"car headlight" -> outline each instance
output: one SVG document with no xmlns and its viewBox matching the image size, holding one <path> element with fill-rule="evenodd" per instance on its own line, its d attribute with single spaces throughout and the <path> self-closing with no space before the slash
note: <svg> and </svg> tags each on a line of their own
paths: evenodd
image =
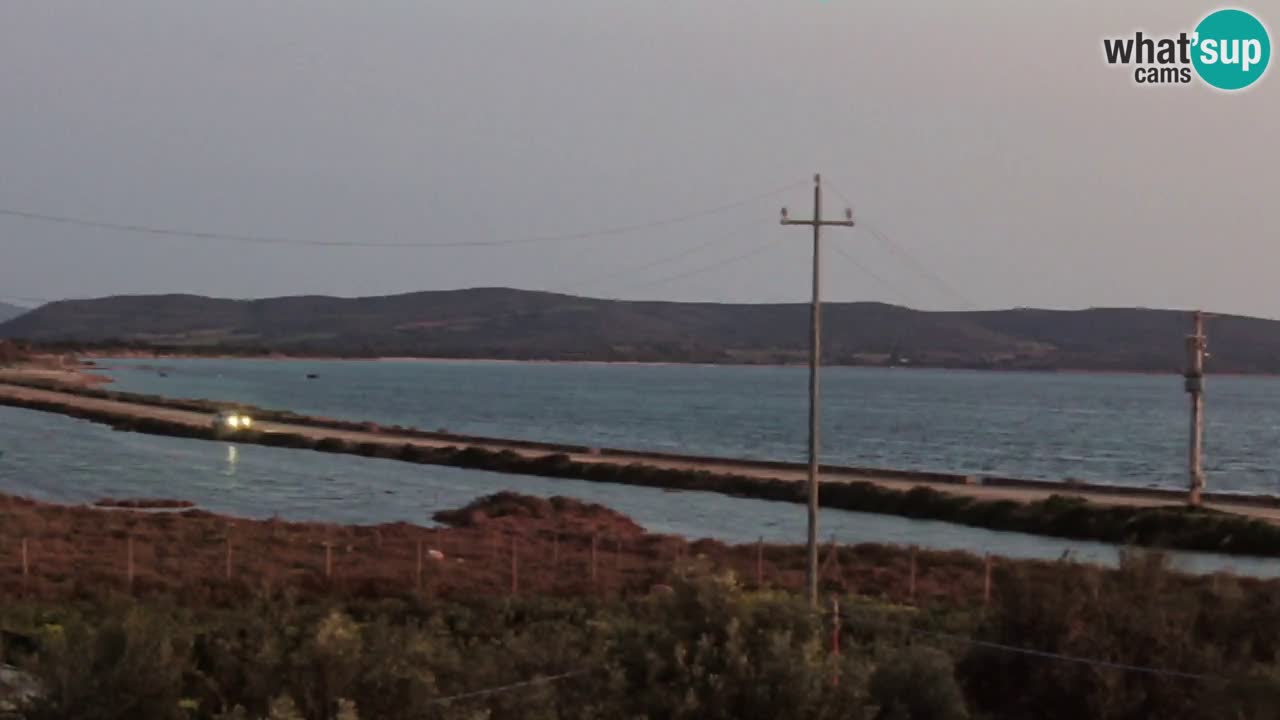
<svg viewBox="0 0 1280 720">
<path fill-rule="evenodd" d="M 237 416 L 232 416 L 227 419 L 227 423 L 230 427 L 235 428 L 239 427 L 240 423 L 240 418 Z"/>
<path fill-rule="evenodd" d="M 241 416 L 241 426 L 246 429 L 252 427 L 252 419 L 248 416 Z"/>
</svg>

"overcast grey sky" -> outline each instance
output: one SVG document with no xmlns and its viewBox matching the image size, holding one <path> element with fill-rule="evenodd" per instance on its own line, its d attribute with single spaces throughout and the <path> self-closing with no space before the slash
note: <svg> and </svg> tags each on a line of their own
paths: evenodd
<svg viewBox="0 0 1280 720">
<path fill-rule="evenodd" d="M 13 0 L 0 6 L 0 207 L 113 221 L 328 241 L 381 242 L 500 240 L 645 222 L 741 200 L 821 171 L 870 223 L 956 289 L 946 290 L 865 231 L 832 231 L 828 237 L 886 282 L 874 281 L 832 251 L 826 275 L 830 300 L 877 299 L 928 308 L 1128 305 L 1193 307 L 1280 317 L 1275 222 L 1279 68 L 1245 93 L 1225 94 L 1201 86 L 1139 87 L 1128 70 L 1103 63 L 1102 37 L 1186 31 L 1217 4 L 1184 0 L 691 0 L 143 1 Z M 776 224 L 781 203 L 807 217 L 810 191 L 802 187 L 739 208 L 646 232 L 514 247 L 412 249 L 263 246 L 134 235 L 0 217 L 0 296 L 53 297 L 176 291 L 242 297 L 308 293 L 351 295 L 501 285 L 618 297 L 729 301 L 801 301 L 808 293 L 808 235 Z M 604 280 L 598 278 L 711 242 L 685 258 Z M 663 280 L 740 256 L 773 240 L 775 245 L 717 270 Z"/>
</svg>

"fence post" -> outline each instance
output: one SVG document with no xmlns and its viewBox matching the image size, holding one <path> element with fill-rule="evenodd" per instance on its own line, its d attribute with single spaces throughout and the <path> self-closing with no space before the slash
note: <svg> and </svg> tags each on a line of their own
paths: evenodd
<svg viewBox="0 0 1280 720">
<path fill-rule="evenodd" d="M 332 554 L 333 542 L 327 541 L 323 544 L 325 548 L 325 574 L 326 580 L 331 580 L 332 576 Z"/>
<path fill-rule="evenodd" d="M 422 591 L 423 575 L 423 541 L 419 537 L 416 542 L 416 557 L 415 580 L 415 589 L 418 593 Z"/>
<path fill-rule="evenodd" d="M 134 548 L 132 535 L 127 535 L 127 566 L 126 570 L 127 578 L 127 585 L 129 594 L 132 595 L 134 586 Z"/>
<path fill-rule="evenodd" d="M 590 576 L 593 586 L 596 586 L 597 576 L 597 547 L 598 539 L 597 535 L 593 533 L 591 540 L 590 561 Z"/>
<path fill-rule="evenodd" d="M 233 575 L 232 544 L 230 529 L 228 529 L 225 545 L 225 578 L 227 581 L 231 581 Z"/>
<path fill-rule="evenodd" d="M 917 572 L 917 546 L 911 545 L 909 555 L 909 577 L 908 596 L 910 604 L 915 604 L 916 596 Z"/>
<path fill-rule="evenodd" d="M 518 562 L 517 540 L 514 533 L 512 534 L 510 548 L 511 554 L 510 591 L 512 595 L 517 595 L 519 587 Z"/>
<path fill-rule="evenodd" d="M 835 558 L 836 542 L 836 538 L 833 533 L 828 547 L 828 551 L 821 562 L 818 573 L 820 578 L 824 579 L 828 578 L 829 567 Z"/>
<path fill-rule="evenodd" d="M 826 558 L 823 563 L 820 575 L 821 579 L 830 579 L 831 566 L 839 566 L 837 537 L 833 534 L 830 541 L 829 550 Z"/>
<path fill-rule="evenodd" d="M 23 584 L 23 590 L 25 594 L 28 587 L 29 569 L 28 540 L 25 536 L 21 541 L 21 564 Z"/>
<path fill-rule="evenodd" d="M 763 588 L 763 537 L 759 536 L 756 546 L 756 561 L 755 566 L 756 584 L 757 588 Z"/>
<path fill-rule="evenodd" d="M 553 567 L 557 567 L 559 560 L 559 534 L 557 530 L 553 535 L 552 556 L 552 561 Z"/>
<path fill-rule="evenodd" d="M 986 554 L 984 564 L 984 576 L 983 599 L 983 604 L 984 608 L 988 607 L 990 603 L 992 567 L 992 558 L 990 554 Z"/>
<path fill-rule="evenodd" d="M 838 658 L 840 654 L 840 645 L 839 641 L 840 629 L 840 622 L 841 618 L 840 614 L 838 597 L 833 596 L 831 600 L 832 625 L 831 650 L 834 657 Z M 833 686 L 838 686 L 839 682 L 839 664 L 838 662 L 833 665 L 833 671 L 832 682 Z"/>
</svg>

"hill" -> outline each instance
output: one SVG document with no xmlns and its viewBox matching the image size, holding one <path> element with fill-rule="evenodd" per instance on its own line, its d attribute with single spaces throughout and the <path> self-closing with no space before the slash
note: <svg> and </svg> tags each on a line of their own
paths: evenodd
<svg viewBox="0 0 1280 720">
<path fill-rule="evenodd" d="M 807 354 L 808 308 L 803 304 L 728 304 L 606 300 L 499 287 L 358 298 L 306 296 L 237 301 L 186 295 L 122 296 L 51 303 L 0 325 L 0 336 L 66 346 L 146 347 L 196 353 L 280 353 L 297 355 L 462 357 L 469 358 L 749 363 L 803 362 Z M 964 312 L 927 312 L 879 303 L 830 303 L 824 309 L 824 360 L 829 363 L 868 365 L 904 364 L 977 368 L 1178 371 L 1184 359 L 1183 338 L 1191 323 L 1183 311 L 1115 308 L 1063 311 L 1026 309 Z M 1218 316 L 1210 324 L 1213 370 L 1220 372 L 1280 373 L 1280 322 L 1240 316 Z"/>
<path fill-rule="evenodd" d="M 0 302 L 0 323 L 2 323 L 19 316 L 29 311 L 29 309 Z"/>
</svg>

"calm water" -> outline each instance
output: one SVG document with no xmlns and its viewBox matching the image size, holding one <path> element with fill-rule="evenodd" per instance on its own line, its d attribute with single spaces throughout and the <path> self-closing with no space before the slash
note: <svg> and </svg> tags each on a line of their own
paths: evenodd
<svg viewBox="0 0 1280 720">
<path fill-rule="evenodd" d="M 495 436 L 768 459 L 802 460 L 806 445 L 807 370 L 803 368 L 403 362 L 184 360 L 160 362 L 168 377 L 158 375 L 156 361 L 103 361 L 122 390 L 231 400 L 306 413 Z M 833 368 L 823 374 L 823 452 L 825 461 L 865 466 L 1003 475 L 1054 480 L 1070 477 L 1126 485 L 1184 486 L 1187 400 L 1179 377 L 1087 375 Z M 1280 378 L 1209 378 L 1207 402 L 1206 465 L 1211 489 L 1280 494 Z"/>
<path fill-rule="evenodd" d="M 250 517 L 365 523 L 404 521 L 430 525 L 433 511 L 460 506 L 479 496 L 507 488 L 538 496 L 565 495 L 608 505 L 632 517 L 652 531 L 746 543 L 762 536 L 768 541 L 802 542 L 806 526 L 803 506 L 735 498 L 709 493 L 670 493 L 655 489 L 479 472 L 321 453 L 114 432 L 107 427 L 57 415 L 0 407 L 0 491 L 56 502 L 79 503 L 106 497 L 181 497 L 209 510 Z M 821 534 L 842 542 L 912 543 L 939 549 L 959 549 L 1018 558 L 1056 558 L 1069 551 L 1077 559 L 1107 564 L 1115 563 L 1117 550 L 1103 544 L 994 532 L 948 524 L 824 509 Z M 1224 569 L 1267 577 L 1280 575 L 1280 561 L 1190 553 L 1176 555 L 1175 564 L 1196 573 Z"/>
</svg>

